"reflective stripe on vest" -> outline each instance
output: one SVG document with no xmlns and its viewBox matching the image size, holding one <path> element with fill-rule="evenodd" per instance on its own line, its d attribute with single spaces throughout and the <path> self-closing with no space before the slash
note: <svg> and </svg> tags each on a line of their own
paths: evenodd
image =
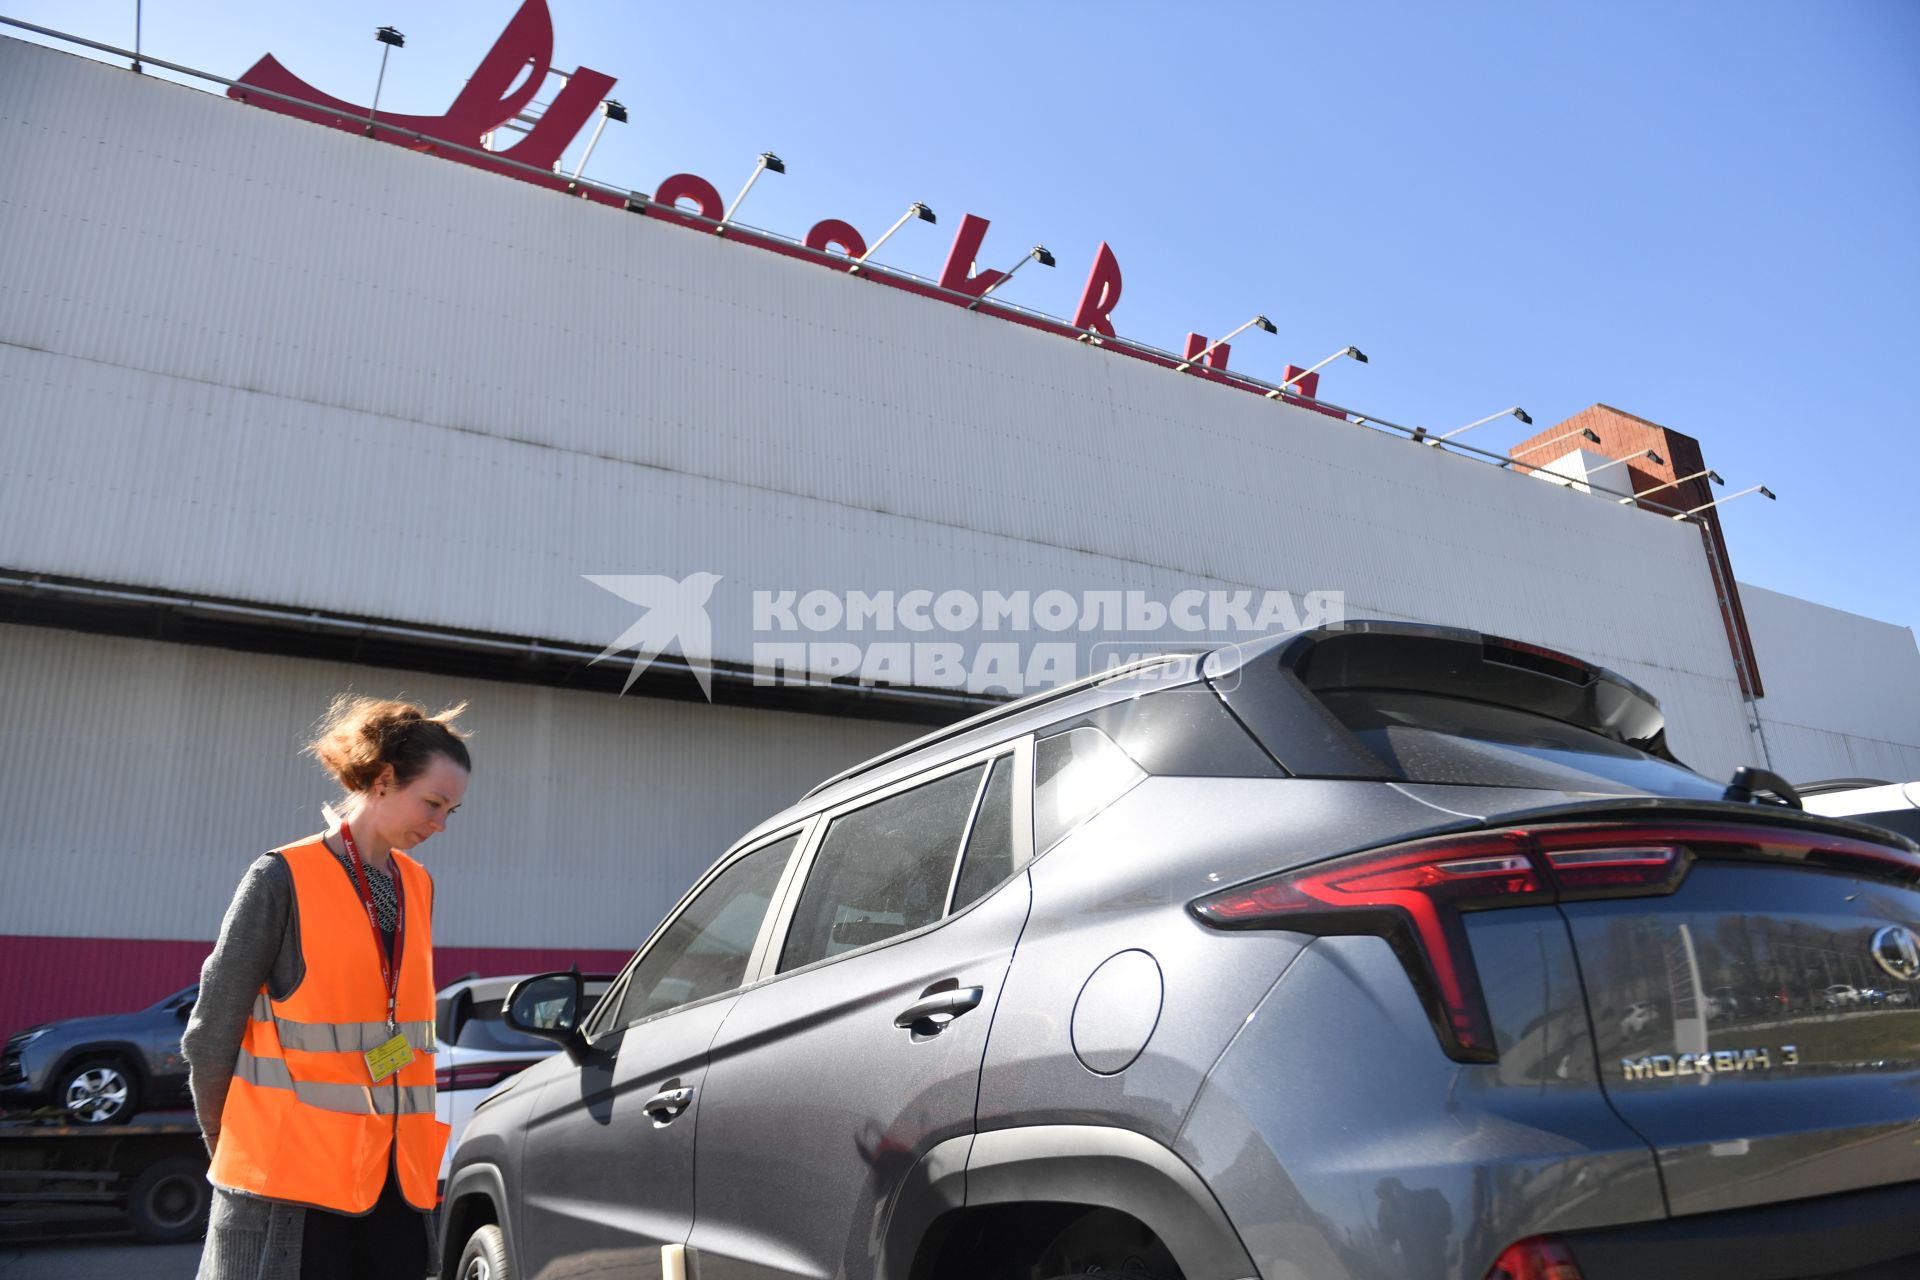
<svg viewBox="0 0 1920 1280">
<path fill-rule="evenodd" d="M 396 850 L 392 859 L 406 897 L 409 918 L 398 957 L 397 1027 L 413 1051 L 411 1062 L 375 1083 L 364 1055 L 391 1040 L 378 945 L 365 930 L 366 911 L 352 879 L 318 838 L 277 851 L 292 873 L 297 930 L 306 971 L 292 992 L 279 999 L 263 988 L 252 1003 L 208 1174 L 215 1185 L 262 1197 L 361 1215 L 373 1206 L 390 1175 L 397 1179 L 403 1198 L 417 1209 L 431 1210 L 448 1129 L 435 1115 L 433 1054 L 437 1043 L 430 926 L 431 884 L 418 864 Z"/>
<path fill-rule="evenodd" d="M 393 1035 L 384 1021 L 348 1023 L 304 1023 L 291 1020 L 256 1017 L 256 1021 L 273 1022 L 282 1049 L 312 1052 L 364 1052 L 384 1045 Z M 437 1046 L 434 1022 L 421 1020 L 399 1023 L 397 1029 L 416 1053 L 433 1053 Z"/>
<path fill-rule="evenodd" d="M 435 1091 L 433 1085 L 390 1086 L 386 1084 L 360 1085 L 294 1080 L 284 1060 L 273 1058 L 258 1058 L 242 1048 L 237 1059 L 233 1078 L 245 1080 L 256 1087 L 291 1090 L 299 1101 L 324 1110 L 359 1115 L 431 1114 L 435 1109 Z"/>
</svg>

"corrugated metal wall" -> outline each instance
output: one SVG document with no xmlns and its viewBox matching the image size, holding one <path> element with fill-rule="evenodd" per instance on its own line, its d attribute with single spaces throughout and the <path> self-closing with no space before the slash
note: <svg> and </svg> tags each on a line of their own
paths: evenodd
<svg viewBox="0 0 1920 1280">
<path fill-rule="evenodd" d="M 1893 781 L 1920 780 L 1920 651 L 1909 629 L 1742 583 L 1740 591 L 1768 694 L 1757 705 L 1774 769 L 1794 781 L 1842 777 L 1875 777 Z"/>
<path fill-rule="evenodd" d="M 447 947 L 570 947 L 630 950 L 729 843 L 828 774 L 914 736 L 921 729 L 873 722 L 480 682 L 48 629 L 0 625 L 0 930 L 1 934 L 209 940 L 244 869 L 260 852 L 320 830 L 333 784 L 299 748 L 334 694 L 345 690 L 411 698 L 434 708 L 469 699 L 475 775 L 460 814 L 417 854 L 436 879 L 436 942 Z"/>
<path fill-rule="evenodd" d="M 12 568 L 602 645 L 632 622 L 632 607 L 582 580 L 584 573 L 718 573 L 716 655 L 749 660 L 751 588 L 1175 590 L 1236 587 L 1345 591 L 1349 613 L 1467 624 L 1572 649 L 1624 671 L 1668 700 L 1680 750 L 1716 771 L 1754 757 L 1697 535 L 1669 521 L 855 278 L 40 48 L 0 42 L 0 396 L 8 422 L 0 490 L 0 562 Z"/>
</svg>

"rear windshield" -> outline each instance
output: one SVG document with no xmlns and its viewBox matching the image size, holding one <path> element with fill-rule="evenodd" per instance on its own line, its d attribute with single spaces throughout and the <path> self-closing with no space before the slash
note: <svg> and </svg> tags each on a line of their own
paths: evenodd
<svg viewBox="0 0 1920 1280">
<path fill-rule="evenodd" d="M 1335 690 L 1318 694 L 1330 712 L 1402 780 L 1412 782 L 1558 789 L 1620 795 L 1649 794 L 1684 798 L 1721 799 L 1725 788 L 1685 768 L 1556 720 L 1512 708 L 1430 694 L 1371 690 Z"/>
</svg>

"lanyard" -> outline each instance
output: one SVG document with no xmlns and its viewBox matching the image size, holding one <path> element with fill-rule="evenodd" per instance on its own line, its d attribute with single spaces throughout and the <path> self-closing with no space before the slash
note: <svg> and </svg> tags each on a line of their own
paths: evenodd
<svg viewBox="0 0 1920 1280">
<path fill-rule="evenodd" d="M 348 824 L 343 820 L 340 830 L 343 845 L 350 858 L 357 893 L 367 914 L 387 996 L 387 1024 L 390 1032 L 395 1030 L 399 966 L 403 953 L 405 932 L 404 895 L 399 869 L 395 866 L 391 876 L 395 897 L 395 921 L 393 945 L 390 953 L 384 942 L 366 873 Z"/>
</svg>

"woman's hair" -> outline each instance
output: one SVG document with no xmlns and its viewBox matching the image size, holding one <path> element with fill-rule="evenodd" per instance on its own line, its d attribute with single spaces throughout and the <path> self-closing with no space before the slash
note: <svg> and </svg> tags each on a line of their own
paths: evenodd
<svg viewBox="0 0 1920 1280">
<path fill-rule="evenodd" d="M 452 723 L 467 708 L 465 702 L 430 717 L 421 706 L 406 702 L 340 694 L 333 701 L 313 740 L 305 747 L 348 793 L 368 792 L 388 764 L 393 767 L 395 786 L 405 786 L 424 771 L 436 756 L 444 756 L 470 773 L 472 763 L 464 740 L 467 735 Z"/>
</svg>

